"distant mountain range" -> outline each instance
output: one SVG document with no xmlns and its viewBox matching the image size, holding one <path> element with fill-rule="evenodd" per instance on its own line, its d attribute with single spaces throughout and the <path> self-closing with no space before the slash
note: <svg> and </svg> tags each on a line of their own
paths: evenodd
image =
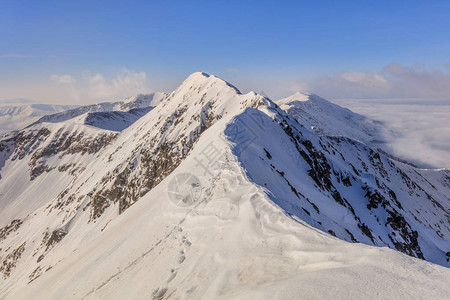
<svg viewBox="0 0 450 300">
<path fill-rule="evenodd" d="M 42 117 L 42 116 L 62 112 L 77 107 L 73 105 L 63 105 L 41 104 L 30 103 L 32 100 L 16 100 L 12 101 L 0 101 L 0 132 L 16 130 L 21 129 Z"/>
</svg>

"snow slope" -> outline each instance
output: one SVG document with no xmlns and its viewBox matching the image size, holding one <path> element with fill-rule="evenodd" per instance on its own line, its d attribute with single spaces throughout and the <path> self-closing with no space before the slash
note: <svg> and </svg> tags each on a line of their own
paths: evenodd
<svg viewBox="0 0 450 300">
<path fill-rule="evenodd" d="M 349 137 L 353 139 L 364 143 L 374 148 L 384 148 L 385 138 L 386 135 L 392 136 L 393 134 L 381 122 L 370 119 L 332 103 L 314 94 L 298 92 L 289 97 L 275 101 L 278 105 L 290 115 L 297 119 L 303 125 L 319 135 L 338 136 Z"/>
<path fill-rule="evenodd" d="M 94 112 L 86 113 L 78 117 L 76 117 L 65 122 L 71 123 L 78 124 L 83 124 L 93 126 L 102 129 L 114 131 L 121 131 L 125 129 L 135 122 L 140 118 L 154 108 L 150 106 L 145 108 L 134 108 L 129 111 L 125 112 L 120 111 L 98 112 Z"/>
<path fill-rule="evenodd" d="M 195 160 L 212 141 L 219 147 L 226 146 L 226 139 L 211 134 L 204 136 L 210 138 L 199 143 L 189 158 L 184 161 L 176 171 L 125 213 L 110 222 L 101 235 L 91 240 L 86 240 L 67 258 L 61 248 L 56 255 L 64 259 L 41 277 L 27 286 L 9 294 L 13 298 L 57 299 L 62 298 L 90 299 L 109 298 L 158 299 L 162 298 L 209 299 L 291 299 L 306 298 L 321 299 L 378 298 L 445 299 L 450 292 L 448 281 L 450 273 L 448 269 L 409 257 L 386 248 L 375 248 L 359 244 L 346 243 L 288 217 L 268 199 L 263 191 L 250 183 L 230 151 L 226 151 L 215 167 L 210 170 L 213 174 L 205 176 Z M 184 208 L 175 205 L 167 195 L 168 185 L 175 175 L 193 171 L 201 181 L 204 195 L 195 207 Z M 96 226 L 98 235 L 103 226 Z M 73 234 L 79 234 L 83 229 Z"/>
<path fill-rule="evenodd" d="M 44 122 L 55 123 L 66 121 L 77 117 L 87 113 L 106 112 L 115 112 L 113 111 L 127 112 L 131 110 L 138 109 L 147 108 L 151 107 L 152 108 L 158 104 L 166 97 L 166 93 L 153 93 L 155 94 L 143 95 L 139 95 L 134 97 L 130 97 L 122 101 L 114 102 L 105 102 L 91 105 L 83 106 L 59 113 L 45 115 L 30 126 Z"/>
<path fill-rule="evenodd" d="M 51 123 L 41 122 L 19 132 L 3 136 L 0 142 L 0 265 L 0 298 L 12 299 L 149 298 L 230 299 L 255 298 L 401 298 L 443 299 L 449 296 L 449 269 L 411 256 L 421 257 L 448 267 L 445 254 L 449 249 L 448 221 L 450 178 L 447 171 L 420 170 L 394 161 L 361 143 L 345 138 L 318 136 L 266 98 L 255 93 L 241 94 L 236 88 L 219 78 L 202 73 L 193 73 L 175 91 L 164 96 L 154 108 L 123 130 L 116 132 L 87 124 L 85 114 Z M 387 247 L 406 252 L 408 256 Z"/>
<path fill-rule="evenodd" d="M 422 170 L 396 161 L 358 142 L 346 138 L 326 137 L 318 136 L 307 130 L 301 125 L 291 120 L 274 106 L 268 105 L 265 111 L 250 109 L 238 116 L 225 132 L 236 145 L 234 151 L 250 179 L 266 189 L 271 198 L 289 214 L 296 216 L 313 226 L 347 241 L 363 243 L 389 247 L 419 258 L 423 258 L 442 265 L 449 266 L 447 253 L 450 248 L 450 226 L 449 222 L 450 202 L 449 198 L 450 174 L 448 170 L 432 171 Z M 237 138 L 235 131 L 242 131 Z M 255 121 L 260 126 L 251 126 Z M 249 127 L 253 130 L 240 130 Z M 250 144 L 242 143 L 250 140 Z"/>
</svg>

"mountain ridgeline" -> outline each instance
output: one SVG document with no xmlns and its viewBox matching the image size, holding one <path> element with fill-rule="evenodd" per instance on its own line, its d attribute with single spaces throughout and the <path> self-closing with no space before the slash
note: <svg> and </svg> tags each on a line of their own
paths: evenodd
<svg viewBox="0 0 450 300">
<path fill-rule="evenodd" d="M 204 239 L 222 246 L 229 240 L 237 243 L 238 235 L 219 235 L 217 228 L 231 228 L 237 224 L 250 224 L 255 216 L 264 224 L 264 213 L 273 224 L 268 227 L 284 236 L 286 221 L 299 232 L 319 232 L 326 243 L 341 243 L 335 238 L 351 243 L 391 248 L 415 258 L 450 267 L 450 171 L 420 169 L 389 156 L 383 142 L 384 125 L 333 104 L 315 95 L 299 93 L 276 102 L 253 92 L 244 94 L 227 82 L 204 73 L 193 73 L 174 92 L 142 95 L 117 102 L 80 107 L 43 117 L 22 130 L 1 134 L 0 143 L 0 297 L 31 294 L 58 276 L 74 289 L 74 298 L 109 294 L 115 289 L 108 284 L 140 272 L 140 258 L 172 278 L 151 291 L 154 299 L 183 292 L 185 297 L 214 295 L 199 287 L 190 291 L 182 285 L 175 289 L 175 282 L 185 282 L 193 270 L 215 273 L 196 260 L 195 252 L 210 255 L 201 239 L 193 238 L 205 220 L 218 219 L 221 225 L 208 225 L 211 231 L 205 231 Z M 194 174 L 198 180 L 200 193 L 193 207 L 183 207 L 170 201 L 167 191 L 177 174 Z M 95 263 L 114 266 L 117 271 L 95 269 L 92 281 L 82 270 Z M 56 287 L 43 294 L 58 297 L 60 290 Z M 277 248 L 268 241 L 256 247 Z M 147 237 L 153 246 L 148 249 L 142 246 Z M 264 236 L 265 230 L 254 230 L 255 237 Z M 191 271 L 183 271 L 183 261 L 188 261 Z M 226 259 L 214 257 L 212 266 Z M 65 274 L 65 268 L 80 279 Z M 149 219 L 147 214 L 156 214 Z"/>
</svg>

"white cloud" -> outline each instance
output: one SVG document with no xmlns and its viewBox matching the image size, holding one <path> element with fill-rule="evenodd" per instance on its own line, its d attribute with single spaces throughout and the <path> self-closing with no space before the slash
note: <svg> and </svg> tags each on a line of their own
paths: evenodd
<svg viewBox="0 0 450 300">
<path fill-rule="evenodd" d="M 388 128 L 392 129 L 399 134 L 394 136 L 386 131 L 386 138 L 393 154 L 423 167 L 442 168 L 450 168 L 450 100 L 442 101 L 429 101 L 429 99 L 350 99 L 348 100 L 339 100 L 333 101 L 337 104 L 348 108 L 353 111 L 384 122 Z"/>
<path fill-rule="evenodd" d="M 57 74 L 49 75 L 48 79 L 44 79 L 39 81 L 0 81 L 0 99 L 11 99 L 19 97 L 22 98 L 33 99 L 41 103 L 70 104 L 77 104 L 82 105 L 102 102 L 107 101 L 115 101 L 119 100 L 142 93 L 149 93 L 153 91 L 150 87 L 149 81 L 145 72 L 136 72 L 126 69 L 124 69 L 115 74 L 111 75 L 96 73 L 87 73 L 79 75 L 73 74 Z"/>
<path fill-rule="evenodd" d="M 51 80 L 57 83 L 62 84 L 66 84 L 75 83 L 76 81 L 74 77 L 70 75 L 66 74 L 67 75 L 59 75 L 55 74 L 50 76 L 50 80 Z"/>
<path fill-rule="evenodd" d="M 393 63 L 383 68 L 381 72 L 391 83 L 394 88 L 391 93 L 391 96 L 398 97 L 414 97 L 419 98 L 423 97 L 436 98 L 447 98 L 450 94 L 450 68 L 444 64 L 443 67 L 431 69 L 421 64 L 417 63 L 410 67 L 409 67 Z"/>
<path fill-rule="evenodd" d="M 125 69 L 111 79 L 107 79 L 101 74 L 95 74 L 94 76 L 88 77 L 88 84 L 87 91 L 89 99 L 102 99 L 106 100 L 113 99 L 135 95 L 135 94 L 149 92 L 146 73 L 144 72 L 135 72 Z"/>
<path fill-rule="evenodd" d="M 339 74 L 339 77 L 343 80 L 350 83 L 357 85 L 366 89 L 390 89 L 390 83 L 380 74 L 376 74 L 364 72 L 344 72 Z"/>
</svg>

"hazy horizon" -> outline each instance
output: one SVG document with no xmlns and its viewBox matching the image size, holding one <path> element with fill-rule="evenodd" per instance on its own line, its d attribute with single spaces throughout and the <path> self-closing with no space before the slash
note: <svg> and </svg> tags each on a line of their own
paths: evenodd
<svg viewBox="0 0 450 300">
<path fill-rule="evenodd" d="M 115 100 L 141 93 L 173 90 L 191 73 L 201 71 L 218 76 L 236 85 L 243 91 L 263 91 L 273 99 L 285 97 L 299 90 L 318 94 L 327 99 L 352 98 L 404 98 L 441 99 L 450 98 L 450 67 L 449 52 L 450 3 L 444 1 L 397 3 L 387 1 L 350 3 L 329 1 L 318 3 L 286 1 L 282 5 L 268 1 L 184 3 L 178 0 L 170 4 L 144 1 L 137 1 L 132 4 L 115 1 L 39 2 L 24 1 L 3 3 L 0 13 L 0 37 L 3 41 L 0 47 L 0 99 L 22 98 L 35 100 L 41 103 L 86 104 Z"/>
</svg>

